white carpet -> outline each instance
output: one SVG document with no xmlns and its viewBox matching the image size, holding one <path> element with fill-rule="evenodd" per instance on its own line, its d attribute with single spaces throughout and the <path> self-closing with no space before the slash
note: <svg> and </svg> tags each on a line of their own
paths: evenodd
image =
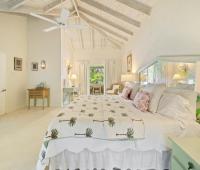
<svg viewBox="0 0 200 170">
<path fill-rule="evenodd" d="M 49 123 L 53 116 L 57 114 L 61 109 L 57 108 L 48 108 L 44 110 L 39 108 L 35 109 L 34 108 L 30 110 L 24 109 L 13 113 L 7 114 L 3 116 L 0 116 L 0 170 L 35 170 L 35 166 L 37 161 L 39 152 L 42 142 L 43 137 L 45 133 Z"/>
</svg>

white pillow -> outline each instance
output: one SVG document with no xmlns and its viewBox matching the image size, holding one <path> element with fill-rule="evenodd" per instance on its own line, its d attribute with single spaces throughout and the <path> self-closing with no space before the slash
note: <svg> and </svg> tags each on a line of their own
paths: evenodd
<svg viewBox="0 0 200 170">
<path fill-rule="evenodd" d="M 190 112 L 194 120 L 196 120 L 196 107 L 197 93 L 195 91 L 183 89 L 173 88 L 168 88 L 165 90 L 165 94 L 166 93 L 176 94 L 181 96 L 188 100 L 190 104 L 189 108 L 190 110 Z"/>
<path fill-rule="evenodd" d="M 134 83 L 133 85 L 132 83 L 132 87 L 130 95 L 130 99 L 133 100 L 134 100 L 134 99 L 136 95 L 139 90 L 140 87 L 138 83 Z"/>
<path fill-rule="evenodd" d="M 183 121 L 188 119 L 191 120 L 193 119 L 191 115 L 189 107 L 190 105 L 189 101 L 183 97 L 179 95 L 167 93 L 164 93 L 160 100 L 157 112 L 158 113 L 164 116 L 175 119 Z"/>
<path fill-rule="evenodd" d="M 150 101 L 149 108 L 148 110 L 153 113 L 156 113 L 157 111 L 158 105 L 161 97 L 163 93 L 166 88 L 167 87 L 163 84 L 158 84 L 156 85 L 150 85 L 143 88 L 142 89 L 142 90 L 147 92 L 150 93 Z"/>
</svg>

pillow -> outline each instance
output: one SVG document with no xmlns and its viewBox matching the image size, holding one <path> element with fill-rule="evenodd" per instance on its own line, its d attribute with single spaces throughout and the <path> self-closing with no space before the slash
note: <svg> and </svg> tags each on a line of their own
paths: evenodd
<svg viewBox="0 0 200 170">
<path fill-rule="evenodd" d="M 130 100 L 134 100 L 134 99 L 136 95 L 139 90 L 139 84 L 136 83 L 132 85 L 132 89 L 129 97 Z"/>
<path fill-rule="evenodd" d="M 131 88 L 129 87 L 124 87 L 123 92 L 122 90 L 121 97 L 123 97 L 124 99 L 128 99 L 129 95 L 131 91 Z"/>
<path fill-rule="evenodd" d="M 173 88 L 167 88 L 165 91 L 165 93 L 171 93 L 176 94 L 181 96 L 189 101 L 190 105 L 189 104 L 190 113 L 195 121 L 196 119 L 196 107 L 197 93 L 195 91 L 183 89 Z"/>
<path fill-rule="evenodd" d="M 158 105 L 161 97 L 163 93 L 166 88 L 167 87 L 163 84 L 159 84 L 155 85 L 149 85 L 145 87 L 144 86 L 142 90 L 148 92 L 150 95 L 150 101 L 148 110 L 153 113 L 156 113 L 157 111 Z"/>
<path fill-rule="evenodd" d="M 164 93 L 160 100 L 157 112 L 162 115 L 167 117 L 184 121 L 190 119 L 188 120 L 194 119 L 191 116 L 189 107 L 190 105 L 189 101 L 183 97 L 179 95 L 175 94 L 170 94 Z"/>
<path fill-rule="evenodd" d="M 138 109 L 143 112 L 147 111 L 149 106 L 150 96 L 148 92 L 140 91 L 139 93 L 138 91 L 135 97 L 133 103 L 136 107 Z"/>
</svg>

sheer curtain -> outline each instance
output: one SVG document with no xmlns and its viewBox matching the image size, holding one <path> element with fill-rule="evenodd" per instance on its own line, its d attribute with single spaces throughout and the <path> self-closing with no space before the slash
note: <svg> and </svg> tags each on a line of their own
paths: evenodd
<svg viewBox="0 0 200 170">
<path fill-rule="evenodd" d="M 106 61 L 106 65 L 105 63 L 106 67 L 106 88 L 108 88 L 114 83 L 116 83 L 120 81 L 121 72 L 122 68 L 121 69 L 121 64 L 120 60 L 109 59 L 107 60 Z"/>
</svg>

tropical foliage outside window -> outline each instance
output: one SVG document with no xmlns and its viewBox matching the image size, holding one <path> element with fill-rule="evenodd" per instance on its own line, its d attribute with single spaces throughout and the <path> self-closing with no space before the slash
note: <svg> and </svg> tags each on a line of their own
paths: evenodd
<svg viewBox="0 0 200 170">
<path fill-rule="evenodd" d="M 104 67 L 102 66 L 93 66 L 95 67 L 90 67 L 90 84 L 103 84 L 104 78 Z"/>
</svg>

